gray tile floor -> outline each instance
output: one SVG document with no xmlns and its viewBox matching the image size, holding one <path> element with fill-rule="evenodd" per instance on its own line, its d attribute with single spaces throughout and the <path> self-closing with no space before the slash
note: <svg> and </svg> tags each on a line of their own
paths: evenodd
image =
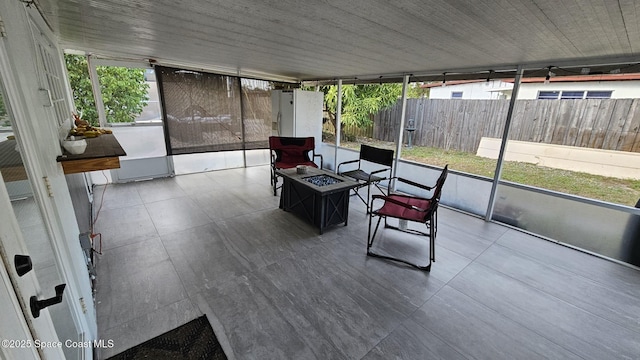
<svg viewBox="0 0 640 360">
<path fill-rule="evenodd" d="M 103 236 L 103 254 L 97 260 L 97 308 L 100 339 L 114 339 L 116 347 L 102 352 L 99 358 L 105 358 L 206 314 L 230 359 L 531 359 L 549 358 L 588 359 L 640 359 L 640 272 L 445 208 L 440 209 L 435 264 L 428 274 L 398 264 L 365 256 L 367 220 L 362 202 L 351 198 L 349 225 L 330 228 L 321 236 L 312 226 L 278 208 L 278 198 L 271 195 L 267 166 L 178 176 L 171 179 L 108 186 L 96 227 Z M 380 243 L 381 248 L 420 255 L 420 250 L 410 247 L 413 239 L 406 238 L 409 248 L 391 247 L 394 234 L 388 231 Z M 102 188 L 98 187 L 95 194 L 99 205 Z"/>
</svg>

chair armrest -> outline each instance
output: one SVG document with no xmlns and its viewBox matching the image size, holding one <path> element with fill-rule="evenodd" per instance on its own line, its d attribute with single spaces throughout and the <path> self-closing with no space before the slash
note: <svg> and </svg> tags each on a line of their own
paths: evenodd
<svg viewBox="0 0 640 360">
<path fill-rule="evenodd" d="M 337 173 L 340 173 L 340 168 L 341 166 L 346 164 L 355 163 L 361 161 L 358 159 L 354 160 L 352 160 L 343 162 L 339 164 L 338 165 L 337 169 Z"/>
<path fill-rule="evenodd" d="M 422 189 L 431 191 L 434 187 L 421 184 L 415 182 L 410 180 L 399 177 L 397 177 L 397 180 Z"/>
<path fill-rule="evenodd" d="M 321 160 L 320 167 L 322 170 L 323 166 L 323 155 L 321 154 L 316 154 L 314 150 L 313 152 L 313 156 L 314 158 L 316 157 L 320 157 L 320 162 Z"/>
<path fill-rule="evenodd" d="M 368 182 L 371 182 L 371 179 L 374 174 L 382 173 L 383 172 L 392 170 L 389 168 L 384 168 L 382 169 L 376 170 L 369 173 L 369 177 Z M 386 177 L 385 177 L 380 180 L 382 180 L 386 179 Z"/>
</svg>

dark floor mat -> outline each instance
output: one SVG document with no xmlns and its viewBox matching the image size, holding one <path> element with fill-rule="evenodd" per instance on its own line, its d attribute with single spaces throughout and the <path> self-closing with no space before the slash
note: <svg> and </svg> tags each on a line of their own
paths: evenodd
<svg viewBox="0 0 640 360">
<path fill-rule="evenodd" d="M 164 359 L 171 359 L 192 360 L 199 359 L 226 360 L 227 358 L 221 346 L 216 337 L 206 316 L 202 316 L 183 325 L 114 356 L 108 359 L 112 360 Z"/>
</svg>

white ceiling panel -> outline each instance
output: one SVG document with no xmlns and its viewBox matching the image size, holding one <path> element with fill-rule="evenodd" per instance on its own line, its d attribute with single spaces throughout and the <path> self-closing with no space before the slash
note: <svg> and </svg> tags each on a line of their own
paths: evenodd
<svg viewBox="0 0 640 360">
<path fill-rule="evenodd" d="M 105 57 L 118 57 L 133 60 L 155 59 L 162 63 L 221 70 L 242 74 L 261 74 L 267 77 L 303 80 L 387 76 L 402 74 L 438 74 L 445 72 L 513 69 L 518 64 L 533 67 L 581 65 L 611 62 L 637 63 L 640 50 L 640 5 L 634 0 L 326 0 L 223 0 L 213 1 L 191 0 L 37 0 L 37 5 L 65 48 L 83 51 Z"/>
</svg>

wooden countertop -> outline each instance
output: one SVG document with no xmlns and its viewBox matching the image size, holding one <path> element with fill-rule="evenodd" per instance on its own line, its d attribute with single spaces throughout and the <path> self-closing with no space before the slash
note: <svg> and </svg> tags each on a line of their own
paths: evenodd
<svg viewBox="0 0 640 360">
<path fill-rule="evenodd" d="M 87 148 L 83 154 L 71 154 L 65 150 L 62 154 L 55 159 L 62 164 L 65 174 L 111 169 L 120 167 L 119 160 L 119 156 L 126 156 L 126 153 L 113 134 L 103 134 L 95 138 L 87 138 Z"/>
</svg>

